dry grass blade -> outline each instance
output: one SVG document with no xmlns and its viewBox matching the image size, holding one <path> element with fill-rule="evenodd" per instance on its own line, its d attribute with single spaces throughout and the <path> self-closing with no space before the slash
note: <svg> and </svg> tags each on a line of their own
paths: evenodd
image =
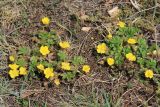
<svg viewBox="0 0 160 107">
<path fill-rule="evenodd" d="M 137 2 L 136 0 L 130 0 L 131 4 L 139 11 L 140 11 L 140 6 Z"/>
</svg>

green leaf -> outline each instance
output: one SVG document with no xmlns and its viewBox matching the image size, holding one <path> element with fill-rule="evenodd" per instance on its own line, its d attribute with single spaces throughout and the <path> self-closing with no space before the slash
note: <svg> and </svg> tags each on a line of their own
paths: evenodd
<svg viewBox="0 0 160 107">
<path fill-rule="evenodd" d="M 128 37 L 132 37 L 136 35 L 140 30 L 138 28 L 134 27 L 124 27 L 126 28 L 121 28 L 117 31 L 117 35 L 121 36 L 124 37 L 122 36 Z"/>
<path fill-rule="evenodd" d="M 75 65 L 81 65 L 85 63 L 85 59 L 81 56 L 74 56 L 73 60 L 72 58 L 72 63 Z"/>
<path fill-rule="evenodd" d="M 38 57 L 34 56 L 33 55 L 30 59 L 29 68 L 30 74 L 31 76 L 35 76 L 35 71 L 36 67 L 38 64 Z"/>
<path fill-rule="evenodd" d="M 50 37 L 50 34 L 47 32 L 40 32 L 42 33 L 38 33 L 40 34 L 38 35 L 40 39 L 45 40 Z"/>
<path fill-rule="evenodd" d="M 140 57 L 145 58 L 147 54 L 148 50 L 148 48 L 147 41 L 144 39 L 142 38 L 138 40 L 138 46 L 139 44 L 138 48 L 137 55 L 142 56 Z"/>
<path fill-rule="evenodd" d="M 30 60 L 32 65 L 36 65 L 38 60 L 38 57 L 34 56 L 32 56 Z"/>
<path fill-rule="evenodd" d="M 138 57 L 137 59 L 137 63 L 142 67 L 144 67 L 145 61 L 145 59 L 143 58 Z"/>
<path fill-rule="evenodd" d="M 157 62 L 155 61 L 157 60 L 151 59 L 149 60 L 147 60 L 146 63 L 146 67 L 153 68 L 151 69 L 156 69 Z"/>
<path fill-rule="evenodd" d="M 59 51 L 57 55 L 58 55 L 58 59 L 62 61 L 66 60 L 67 58 L 67 54 L 65 52 L 61 51 Z"/>
<path fill-rule="evenodd" d="M 121 46 L 121 45 L 123 41 L 123 39 L 118 36 L 116 36 L 112 38 L 109 42 L 111 48 L 117 47 Z"/>
<path fill-rule="evenodd" d="M 39 37 L 41 40 L 40 44 L 43 45 L 45 45 L 50 46 L 55 44 L 58 40 L 57 34 L 56 36 L 55 33 L 51 32 L 41 32 L 39 35 Z"/>
<path fill-rule="evenodd" d="M 121 53 L 115 53 L 115 62 L 118 66 L 119 65 L 123 64 L 124 60 L 123 57 Z"/>
<path fill-rule="evenodd" d="M 30 55 L 30 48 L 28 47 L 20 47 L 18 51 L 18 54 L 21 55 Z"/>
<path fill-rule="evenodd" d="M 33 48 L 31 54 L 35 56 L 39 55 L 40 53 L 38 48 L 34 48 L 34 50 Z"/>
<path fill-rule="evenodd" d="M 47 42 L 50 46 L 51 45 L 55 44 L 54 40 L 52 39 L 48 39 Z"/>
<path fill-rule="evenodd" d="M 17 60 L 17 64 L 20 66 L 24 66 L 23 67 L 27 65 L 27 62 L 22 58 L 21 58 Z"/>
<path fill-rule="evenodd" d="M 130 47 L 124 47 L 123 50 L 124 55 L 128 54 L 126 53 L 132 52 Z"/>
<path fill-rule="evenodd" d="M 52 67 L 52 63 L 50 63 L 46 61 L 43 61 L 40 63 L 46 67 Z"/>
<path fill-rule="evenodd" d="M 63 80 L 67 79 L 67 81 L 69 81 L 74 78 L 76 73 L 74 72 L 67 72 L 62 74 L 61 75 Z"/>
</svg>

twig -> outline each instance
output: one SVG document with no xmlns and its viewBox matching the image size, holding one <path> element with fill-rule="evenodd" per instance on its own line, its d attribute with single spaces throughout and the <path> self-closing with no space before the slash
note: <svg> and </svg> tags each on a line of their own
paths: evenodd
<svg viewBox="0 0 160 107">
<path fill-rule="evenodd" d="M 140 11 L 140 5 L 136 2 L 138 1 L 134 0 L 134 3 L 133 0 L 130 0 L 131 4 L 139 11 Z"/>
<path fill-rule="evenodd" d="M 145 103 L 149 102 L 149 100 L 151 100 L 155 95 L 154 93 Z M 137 107 L 139 107 L 143 106 L 143 104 L 142 104 Z"/>
<path fill-rule="evenodd" d="M 71 38 L 73 35 L 71 31 L 69 29 L 57 22 L 56 21 L 56 25 L 57 25 L 62 28 L 68 31 L 70 35 Z"/>
<path fill-rule="evenodd" d="M 159 48 L 158 44 L 158 40 L 157 35 L 158 37 L 157 32 L 157 28 L 155 26 L 154 31 L 155 38 L 154 39 L 156 43 L 156 50 L 158 53 Z"/>
<path fill-rule="evenodd" d="M 155 8 L 159 7 L 157 4 L 156 6 L 146 9 L 142 10 L 138 12 L 137 12 L 128 18 L 126 19 L 130 19 L 136 15 L 142 12 L 144 12 Z"/>
<path fill-rule="evenodd" d="M 156 9 L 158 8 L 154 8 L 153 16 L 153 20 L 154 20 L 156 12 Z M 155 0 L 155 6 L 159 5 L 157 4 L 157 0 Z"/>
<path fill-rule="evenodd" d="M 85 43 L 88 37 L 92 32 L 94 30 L 91 30 L 86 36 L 83 40 L 81 44 L 80 45 L 79 50 L 78 48 L 77 55 L 78 55 L 83 47 L 83 46 Z"/>
</svg>

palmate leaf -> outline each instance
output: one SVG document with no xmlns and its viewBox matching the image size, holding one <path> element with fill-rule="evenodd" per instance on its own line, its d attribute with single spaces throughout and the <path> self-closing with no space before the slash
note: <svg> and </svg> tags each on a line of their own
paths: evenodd
<svg viewBox="0 0 160 107">
<path fill-rule="evenodd" d="M 118 32 L 117 30 L 117 35 L 128 37 L 132 37 L 137 34 L 140 30 L 138 28 L 134 27 L 126 27 L 124 28 L 119 28 Z"/>
<path fill-rule="evenodd" d="M 43 40 L 49 38 L 49 33 L 47 32 L 42 32 L 38 35 L 39 37 L 39 38 Z"/>
<path fill-rule="evenodd" d="M 38 35 L 41 40 L 41 43 L 39 44 L 44 45 L 50 46 L 55 44 L 58 40 L 58 38 L 56 34 L 52 32 L 42 32 Z"/>
<path fill-rule="evenodd" d="M 61 75 L 63 80 L 67 79 L 65 80 L 69 81 L 75 77 L 76 75 L 76 73 L 74 72 L 67 72 L 62 74 Z"/>
<path fill-rule="evenodd" d="M 58 55 L 58 59 L 62 61 L 66 60 L 67 58 L 67 54 L 65 52 L 61 51 L 59 51 L 57 55 Z"/>
<path fill-rule="evenodd" d="M 137 63 L 142 67 L 143 67 L 145 63 L 145 59 L 140 57 L 137 58 Z"/>
<path fill-rule="evenodd" d="M 118 48 L 120 45 L 121 47 L 121 45 L 123 41 L 119 36 L 116 36 L 112 38 L 113 39 L 109 41 L 109 48 L 110 48 L 114 49 L 112 48 Z"/>
<path fill-rule="evenodd" d="M 123 47 L 123 54 L 125 55 L 131 52 L 132 52 L 131 47 L 127 46 L 129 47 Z"/>
<path fill-rule="evenodd" d="M 72 63 L 75 65 L 80 65 L 85 63 L 85 59 L 81 56 L 74 56 L 73 60 L 72 58 Z"/>
<path fill-rule="evenodd" d="M 18 54 L 21 55 L 29 55 L 30 53 L 30 49 L 31 48 L 27 47 L 23 46 L 25 47 L 20 47 L 18 51 Z"/>
<path fill-rule="evenodd" d="M 146 57 L 148 50 L 148 45 L 146 40 L 142 38 L 138 40 L 138 46 L 139 44 L 137 53 L 140 57 L 141 55 L 144 59 Z"/>
<path fill-rule="evenodd" d="M 156 69 L 157 62 L 155 61 L 157 60 L 151 59 L 149 60 L 147 60 L 146 63 L 146 67 L 153 68 L 151 69 Z"/>
<path fill-rule="evenodd" d="M 30 60 L 30 63 L 35 66 L 36 66 L 36 65 L 38 61 L 38 57 L 34 56 L 32 56 Z"/>
<path fill-rule="evenodd" d="M 23 67 L 27 65 L 27 61 L 25 59 L 21 58 L 17 60 L 17 63 L 18 65 Z"/>
<path fill-rule="evenodd" d="M 120 65 L 124 63 L 124 59 L 121 53 L 115 53 L 115 63 L 118 65 Z"/>
<path fill-rule="evenodd" d="M 33 55 L 30 59 L 29 66 L 30 75 L 33 76 L 35 76 L 35 71 L 36 67 L 38 64 L 38 57 L 34 56 Z"/>
</svg>

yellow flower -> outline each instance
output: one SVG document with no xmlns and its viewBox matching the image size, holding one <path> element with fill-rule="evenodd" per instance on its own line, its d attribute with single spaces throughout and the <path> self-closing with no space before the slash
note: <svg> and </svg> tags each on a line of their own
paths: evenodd
<svg viewBox="0 0 160 107">
<path fill-rule="evenodd" d="M 45 56 L 46 55 L 50 53 L 49 48 L 48 50 L 48 46 L 41 46 L 40 49 L 40 53 Z"/>
<path fill-rule="evenodd" d="M 126 54 L 126 58 L 130 61 L 136 61 L 136 56 L 131 53 L 127 53 L 129 54 Z"/>
<path fill-rule="evenodd" d="M 153 78 L 153 73 L 154 75 L 153 71 L 148 69 L 148 70 L 145 71 L 145 77 L 147 78 L 151 78 L 149 79 Z"/>
<path fill-rule="evenodd" d="M 58 87 L 60 84 L 60 80 L 59 79 L 55 79 L 54 82 Z"/>
<path fill-rule="evenodd" d="M 88 73 L 90 70 L 90 66 L 88 65 L 83 65 L 83 66 L 82 70 L 86 73 Z"/>
<path fill-rule="evenodd" d="M 63 41 L 59 43 L 60 47 L 64 49 L 71 47 L 70 46 L 69 42 L 65 41 Z"/>
<path fill-rule="evenodd" d="M 44 66 L 42 64 L 38 64 L 40 65 L 37 65 L 37 68 L 40 70 L 44 70 Z"/>
<path fill-rule="evenodd" d="M 46 68 L 44 71 L 45 76 L 47 79 L 54 76 L 53 69 L 54 68 Z"/>
<path fill-rule="evenodd" d="M 22 75 L 26 75 L 27 73 L 27 71 L 25 67 L 20 67 L 19 69 L 20 73 L 18 74 Z"/>
<path fill-rule="evenodd" d="M 14 56 L 9 56 L 9 60 L 13 62 L 14 60 L 15 62 L 15 60 Z"/>
<path fill-rule="evenodd" d="M 130 44 L 136 44 L 137 43 L 136 39 L 130 38 L 129 38 L 127 42 Z"/>
<path fill-rule="evenodd" d="M 107 47 L 105 43 L 102 43 L 98 45 L 97 48 L 97 52 L 101 54 L 102 54 L 106 53 L 107 49 Z"/>
<path fill-rule="evenodd" d="M 70 63 L 66 62 L 62 62 L 61 64 L 61 68 L 65 70 L 71 70 L 71 68 Z"/>
<path fill-rule="evenodd" d="M 50 23 L 50 19 L 47 17 L 43 17 L 45 18 L 41 18 L 43 19 L 41 20 L 44 25 L 48 25 Z"/>
<path fill-rule="evenodd" d="M 115 62 L 113 58 L 107 58 L 107 61 L 108 65 L 112 66 L 114 63 Z"/>
<path fill-rule="evenodd" d="M 112 39 L 112 34 L 110 32 L 107 36 L 107 37 L 109 40 Z"/>
<path fill-rule="evenodd" d="M 14 70 L 18 69 L 19 65 L 15 64 L 9 64 L 9 67 L 13 70 Z"/>
<path fill-rule="evenodd" d="M 11 78 L 15 78 L 15 77 L 19 76 L 19 71 L 16 69 L 12 69 L 14 70 L 10 70 L 9 73 L 9 74 Z"/>
<path fill-rule="evenodd" d="M 120 28 L 124 28 L 125 27 L 125 23 L 121 21 L 119 21 L 117 25 L 119 25 Z"/>
</svg>

